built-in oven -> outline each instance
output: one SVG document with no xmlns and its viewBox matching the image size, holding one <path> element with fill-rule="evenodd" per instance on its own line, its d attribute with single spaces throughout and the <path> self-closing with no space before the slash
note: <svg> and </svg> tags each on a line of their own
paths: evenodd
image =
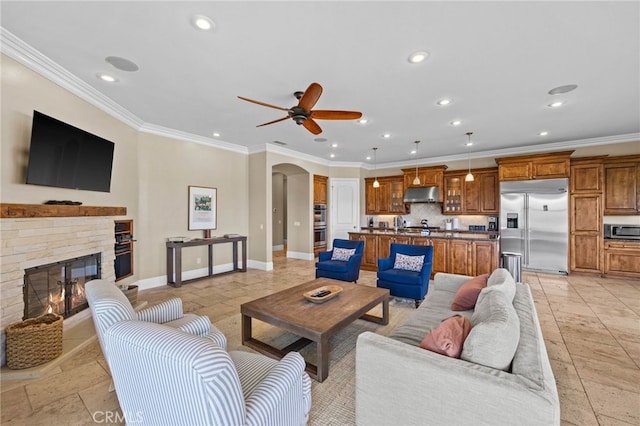
<svg viewBox="0 0 640 426">
<path fill-rule="evenodd" d="M 314 247 L 322 246 L 326 246 L 326 226 L 321 226 L 317 227 L 314 227 Z"/>
<path fill-rule="evenodd" d="M 604 239 L 619 239 L 636 240 L 640 240 L 640 225 L 624 225 L 604 224 Z"/>
<path fill-rule="evenodd" d="M 322 204 L 315 204 L 314 207 L 314 228 L 317 227 L 322 227 L 322 226 L 326 227 L 326 205 Z"/>
</svg>

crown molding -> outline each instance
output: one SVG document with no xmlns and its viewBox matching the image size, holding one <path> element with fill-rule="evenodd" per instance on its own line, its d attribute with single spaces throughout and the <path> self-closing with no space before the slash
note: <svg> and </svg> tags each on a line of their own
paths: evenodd
<svg viewBox="0 0 640 426">
<path fill-rule="evenodd" d="M 209 146 L 229 151 L 240 153 L 245 155 L 249 153 L 249 149 L 247 147 L 206 137 L 161 126 L 148 123 L 145 123 L 137 129 L 141 132 L 152 134 L 160 136 Z"/>
<path fill-rule="evenodd" d="M 472 152 L 473 159 L 523 155 L 548 152 L 560 150 L 583 148 L 593 146 L 597 146 L 638 141 L 640 144 L 640 133 L 627 134 L 577 140 L 564 141 L 537 145 L 531 145 L 485 151 L 480 151 Z M 420 166 L 425 166 L 439 164 L 468 159 L 469 153 L 435 157 L 431 157 L 427 159 L 418 160 Z M 390 168 L 415 167 L 416 163 L 414 159 L 408 161 L 388 163 L 378 163 L 376 168 Z M 366 170 L 374 170 L 373 164 L 362 163 L 362 168 Z"/>
<path fill-rule="evenodd" d="M 32 70 L 117 119 L 138 130 L 144 122 L 133 114 L 85 82 L 38 51 L 4 28 L 0 26 L 0 51 Z"/>
</svg>

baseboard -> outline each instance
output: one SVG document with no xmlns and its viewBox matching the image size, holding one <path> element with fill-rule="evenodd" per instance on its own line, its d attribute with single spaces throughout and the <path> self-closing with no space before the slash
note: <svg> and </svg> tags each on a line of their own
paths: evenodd
<svg viewBox="0 0 640 426">
<path fill-rule="evenodd" d="M 296 252 L 288 250 L 286 254 L 286 258 L 291 258 L 305 260 L 314 260 L 315 256 L 314 257 L 314 253 Z"/>
</svg>

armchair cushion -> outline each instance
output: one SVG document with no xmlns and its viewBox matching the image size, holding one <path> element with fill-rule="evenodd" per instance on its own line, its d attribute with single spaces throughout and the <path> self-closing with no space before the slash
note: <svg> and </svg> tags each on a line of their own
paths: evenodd
<svg viewBox="0 0 640 426">
<path fill-rule="evenodd" d="M 159 323 L 164 323 L 182 318 L 184 317 L 182 302 L 181 298 L 172 298 L 150 307 L 140 310 L 137 315 L 138 320 Z"/>
<path fill-rule="evenodd" d="M 401 253 L 397 253 L 395 257 L 394 269 L 406 270 L 411 271 L 420 272 L 424 263 L 424 255 L 413 256 L 407 255 Z"/>
</svg>

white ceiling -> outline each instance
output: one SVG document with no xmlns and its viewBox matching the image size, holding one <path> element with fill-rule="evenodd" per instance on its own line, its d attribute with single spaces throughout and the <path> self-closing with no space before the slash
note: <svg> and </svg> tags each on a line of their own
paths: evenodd
<svg viewBox="0 0 640 426">
<path fill-rule="evenodd" d="M 420 140 L 419 157 L 426 162 L 434 158 L 462 158 L 527 150 L 565 146 L 637 139 L 640 131 L 640 3 L 636 1 L 508 2 L 385 2 L 371 1 L 225 2 L 77 1 L 67 2 L 1 1 L 3 37 L 17 38 L 78 78 L 147 126 L 210 139 L 210 143 L 232 143 L 257 151 L 273 141 L 285 142 L 288 149 L 335 162 L 363 162 L 376 146 L 378 164 L 413 164 L 414 140 Z M 238 95 L 287 108 L 297 104 L 292 92 L 305 89 L 312 82 L 319 82 L 325 89 L 315 109 L 360 110 L 370 123 L 317 120 L 324 132 L 316 137 L 290 120 L 263 127 L 254 126 L 282 117 L 287 113 L 239 100 Z M 119 56 L 137 63 L 138 72 L 120 71 L 104 61 L 107 56 Z M 190 21 L 194 14 L 204 14 L 216 22 L 214 31 L 197 31 Z M 421 64 L 410 64 L 406 58 L 416 50 L 427 50 L 431 56 Z M 550 88 L 575 83 L 579 88 L 563 95 L 548 95 Z M 104 83 L 95 75 L 106 71 L 117 77 L 118 83 Z M 435 105 L 444 96 L 455 100 L 447 108 Z M 567 105 L 553 110 L 546 105 L 561 98 Z M 472 131 L 473 148 L 465 147 L 467 131 Z M 456 128 L 448 123 L 459 118 L 464 123 Z M 387 131 L 393 136 L 386 141 L 380 136 Z M 549 131 L 546 137 L 537 136 L 540 131 Z"/>
</svg>

